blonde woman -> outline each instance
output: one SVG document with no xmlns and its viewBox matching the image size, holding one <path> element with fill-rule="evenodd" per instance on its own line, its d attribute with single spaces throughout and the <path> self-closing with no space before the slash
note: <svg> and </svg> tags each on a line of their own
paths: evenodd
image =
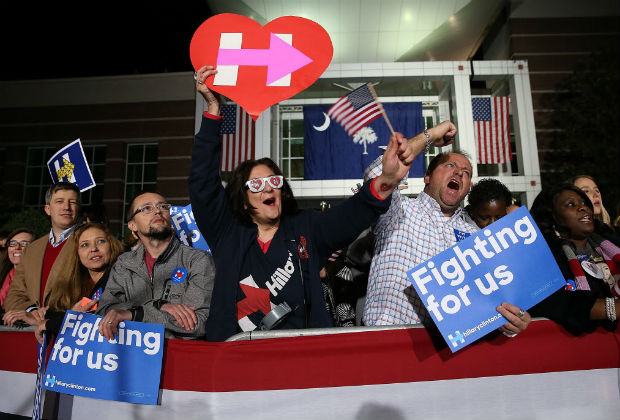
<svg viewBox="0 0 620 420">
<path fill-rule="evenodd" d="M 612 227 L 610 215 L 604 207 L 602 197 L 598 186 L 593 178 L 587 175 L 579 175 L 572 178 L 569 183 L 584 191 L 593 204 L 594 216 L 595 218 L 604 223 L 611 228 Z"/>
<path fill-rule="evenodd" d="M 45 320 L 38 323 L 35 332 L 37 339 L 42 342 L 42 331 L 58 332 L 66 311 L 70 309 L 76 311 L 86 312 L 94 309 L 107 282 L 109 270 L 123 250 L 122 245 L 111 233 L 107 226 L 97 223 L 86 223 L 78 228 L 71 238 L 75 243 L 76 255 L 64 269 L 63 274 L 50 294 L 46 304 Z M 90 301 L 85 303 L 83 297 L 87 297 Z"/>
</svg>

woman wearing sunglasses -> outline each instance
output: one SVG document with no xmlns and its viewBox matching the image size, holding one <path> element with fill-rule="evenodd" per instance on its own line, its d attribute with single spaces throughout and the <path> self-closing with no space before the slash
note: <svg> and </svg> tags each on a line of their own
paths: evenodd
<svg viewBox="0 0 620 420">
<path fill-rule="evenodd" d="M 206 78 L 216 74 L 214 68 L 205 66 L 196 73 L 196 87 L 209 105 L 194 143 L 189 187 L 193 212 L 198 225 L 213 253 L 216 265 L 216 277 L 206 335 L 208 341 L 222 341 L 239 332 L 260 329 L 288 329 L 329 327 L 333 325 L 324 301 L 319 274 L 321 268 L 331 253 L 350 243 L 388 209 L 392 190 L 407 173 L 414 158 L 401 134 L 393 135 L 383 159 L 383 174 L 374 181 L 364 184 L 360 191 L 341 205 L 324 212 L 310 211 L 299 211 L 291 189 L 275 162 L 267 158 L 245 161 L 235 169 L 225 190 L 222 186 L 219 171 L 221 148 L 219 101 L 204 83 Z"/>
</svg>

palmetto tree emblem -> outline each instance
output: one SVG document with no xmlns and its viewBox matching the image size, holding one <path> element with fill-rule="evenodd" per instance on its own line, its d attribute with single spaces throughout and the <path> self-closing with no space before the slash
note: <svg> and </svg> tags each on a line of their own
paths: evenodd
<svg viewBox="0 0 620 420">
<path fill-rule="evenodd" d="M 367 126 L 362 128 L 354 135 L 353 139 L 354 143 L 359 144 L 363 144 L 364 148 L 363 154 L 367 156 L 367 144 L 371 144 L 377 141 L 377 136 L 373 129 Z"/>
</svg>

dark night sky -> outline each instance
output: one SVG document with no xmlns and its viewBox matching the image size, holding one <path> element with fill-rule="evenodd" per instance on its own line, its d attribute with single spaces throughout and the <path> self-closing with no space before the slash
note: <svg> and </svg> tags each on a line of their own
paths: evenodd
<svg viewBox="0 0 620 420">
<path fill-rule="evenodd" d="M 81 1 L 12 2 L 5 0 L 0 3 L 0 45 L 1 51 L 0 80 L 32 79 L 171 72 L 192 70 L 189 58 L 189 43 L 196 28 L 211 15 L 206 0 L 173 0 L 163 1 L 107 0 L 99 2 Z"/>
</svg>

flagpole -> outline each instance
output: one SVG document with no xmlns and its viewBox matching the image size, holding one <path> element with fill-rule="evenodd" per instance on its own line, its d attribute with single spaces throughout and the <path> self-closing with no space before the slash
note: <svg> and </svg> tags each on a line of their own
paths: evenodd
<svg viewBox="0 0 620 420">
<path fill-rule="evenodd" d="M 383 116 L 390 130 L 392 135 L 394 134 L 394 130 L 388 117 L 383 107 L 381 102 L 379 101 L 375 90 L 374 89 L 373 85 L 369 82 L 367 85 L 373 97 L 376 101 L 378 104 L 381 110 Z"/>
</svg>

